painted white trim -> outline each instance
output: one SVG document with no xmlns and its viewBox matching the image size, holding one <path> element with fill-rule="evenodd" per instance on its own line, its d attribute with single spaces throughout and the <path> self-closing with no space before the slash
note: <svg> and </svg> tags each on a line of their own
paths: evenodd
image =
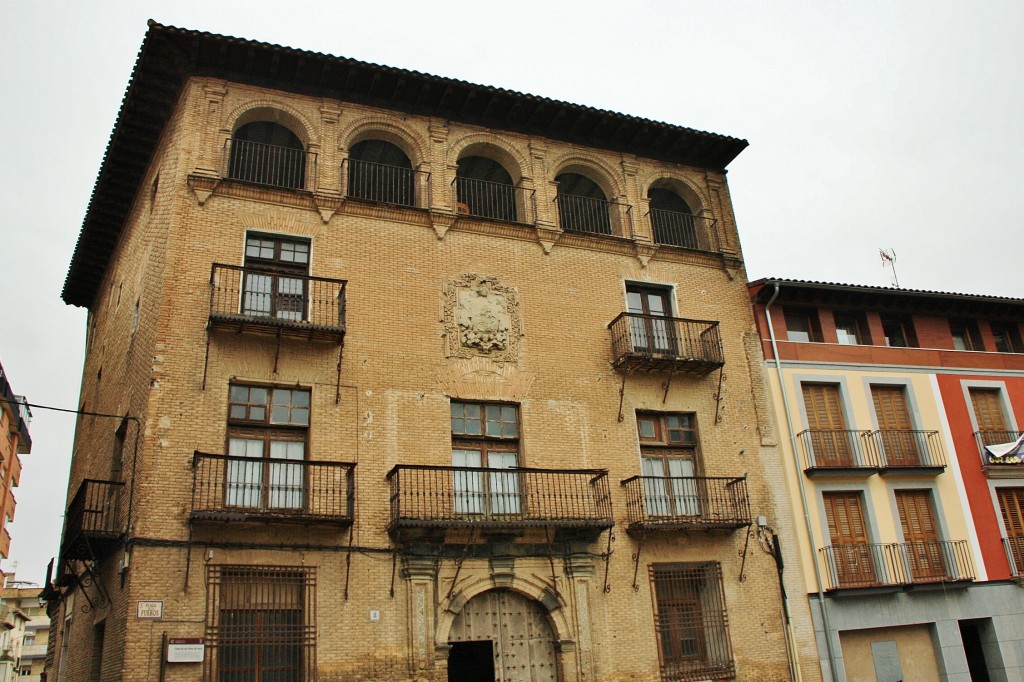
<svg viewBox="0 0 1024 682">
<path fill-rule="evenodd" d="M 987 581 L 987 572 L 981 551 L 976 528 L 959 465 L 959 457 L 954 446 L 947 414 L 937 380 L 937 376 L 933 372 L 929 379 L 938 412 L 938 417 L 945 442 L 945 447 L 950 459 L 948 470 L 952 474 L 967 526 L 968 538 L 974 559 L 976 572 L 976 581 Z"/>
</svg>

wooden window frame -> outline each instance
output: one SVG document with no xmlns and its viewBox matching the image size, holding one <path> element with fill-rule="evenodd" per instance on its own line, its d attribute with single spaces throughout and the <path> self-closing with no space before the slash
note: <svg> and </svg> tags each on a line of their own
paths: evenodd
<svg viewBox="0 0 1024 682">
<path fill-rule="evenodd" d="M 819 343 L 823 340 L 818 309 L 811 308 L 784 307 L 783 312 L 787 333 L 787 340 L 799 343 Z M 806 336 L 806 340 L 801 338 L 793 338 L 793 331 Z M 805 324 L 796 326 L 797 320 Z M 797 329 L 798 326 L 805 326 L 807 329 Z"/>
<path fill-rule="evenodd" d="M 961 351 L 983 351 L 984 349 L 977 322 L 973 319 L 959 318 L 950 318 L 948 322 L 949 327 L 954 349 Z"/>
<path fill-rule="evenodd" d="M 882 325 L 885 345 L 889 347 L 904 348 L 915 348 L 919 347 L 912 316 L 904 314 L 890 313 L 880 315 L 880 320 Z M 901 337 L 902 343 L 893 343 L 893 331 L 898 331 Z"/>
<path fill-rule="evenodd" d="M 991 321 L 989 323 L 996 352 L 1005 353 L 1024 353 L 1024 344 L 1022 342 L 1018 326 L 1015 322 L 1009 322 Z"/>
<path fill-rule="evenodd" d="M 1012 561 L 1011 567 L 1011 573 L 1017 576 L 1024 575 L 1024 486 L 997 486 L 994 491 L 1004 529 L 1007 546 L 1007 558 Z"/>
<path fill-rule="evenodd" d="M 833 317 L 837 333 L 837 342 L 842 345 L 871 345 L 871 339 L 869 329 L 864 314 L 859 312 L 839 311 L 833 312 Z M 848 331 L 849 325 L 840 323 L 851 323 L 854 331 L 854 339 L 853 343 L 842 340 L 839 336 L 839 330 Z"/>
<path fill-rule="evenodd" d="M 450 405 L 450 420 L 453 466 L 455 451 L 471 451 L 480 453 L 480 467 L 467 467 L 485 470 L 506 468 L 493 465 L 492 456 L 514 454 L 516 463 L 512 470 L 522 467 L 522 454 L 520 449 L 521 427 L 521 412 L 519 404 L 498 402 L 451 400 Z M 453 488 L 457 513 L 462 514 L 491 516 L 523 513 L 526 499 L 519 486 L 519 474 L 493 471 L 487 474 L 465 471 L 465 467 L 458 467 L 458 471 L 453 471 Z M 480 434 L 456 430 L 456 420 L 470 421 L 464 410 L 460 417 L 455 414 L 455 406 L 479 408 Z M 488 435 L 488 423 L 498 424 L 498 435 Z M 497 409 L 499 413 L 497 421 L 488 418 L 488 408 Z M 515 410 L 515 420 L 511 421 L 504 418 L 508 409 Z M 505 435 L 505 426 L 514 424 L 514 435 Z"/>
</svg>

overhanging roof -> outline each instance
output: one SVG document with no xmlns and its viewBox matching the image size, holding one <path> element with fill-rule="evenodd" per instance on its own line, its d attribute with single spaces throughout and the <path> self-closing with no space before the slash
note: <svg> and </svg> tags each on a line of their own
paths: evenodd
<svg viewBox="0 0 1024 682">
<path fill-rule="evenodd" d="M 80 306 L 90 305 L 150 160 L 179 93 L 188 76 L 206 76 L 290 92 L 318 96 L 533 135 L 676 163 L 722 171 L 748 144 L 745 140 L 493 87 L 282 46 L 161 25 L 151 20 L 108 144 L 61 296 L 67 303 Z"/>
<path fill-rule="evenodd" d="M 750 282 L 748 286 L 754 302 L 765 303 L 771 298 L 777 284 L 779 288 L 778 301 L 782 303 L 860 308 L 884 311 L 897 311 L 909 313 L 1017 319 L 1024 319 L 1024 299 L 995 296 L 848 284 L 769 277 Z"/>
</svg>

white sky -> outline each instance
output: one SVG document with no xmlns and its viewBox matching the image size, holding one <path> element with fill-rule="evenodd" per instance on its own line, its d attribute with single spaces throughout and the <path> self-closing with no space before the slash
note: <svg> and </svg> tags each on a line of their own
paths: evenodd
<svg viewBox="0 0 1024 682">
<path fill-rule="evenodd" d="M 437 2 L 185 1 L 65 2 L 0 0 L 0 128 L 8 132 L 0 163 L 0 271 L 3 281 L 0 357 L 14 389 L 36 403 L 72 408 L 78 404 L 85 311 L 63 305 L 59 294 L 98 169 L 149 18 L 160 23 L 265 41 L 527 92 L 748 139 L 751 144 L 730 167 L 729 181 L 750 279 L 773 276 L 886 286 L 891 282 L 877 254 L 880 247 L 895 249 L 900 285 L 911 288 L 1023 297 L 1016 247 L 1024 212 L 1024 88 L 1022 84 L 1024 4 L 1018 1 L 860 0 L 856 3 L 740 1 Z M 37 410 L 31 428 L 35 447 L 25 461 L 9 562 L 19 561 L 18 577 L 41 582 L 47 560 L 58 550 L 75 418 Z"/>
</svg>

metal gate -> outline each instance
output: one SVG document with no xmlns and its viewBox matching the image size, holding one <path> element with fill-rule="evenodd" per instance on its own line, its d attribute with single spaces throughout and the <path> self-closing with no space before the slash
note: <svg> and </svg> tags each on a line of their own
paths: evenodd
<svg viewBox="0 0 1024 682">
<path fill-rule="evenodd" d="M 553 633 L 543 609 L 539 603 L 509 590 L 492 590 L 480 594 L 468 601 L 453 623 L 448 643 L 464 641 L 492 641 L 496 682 L 558 682 L 559 676 Z"/>
</svg>

